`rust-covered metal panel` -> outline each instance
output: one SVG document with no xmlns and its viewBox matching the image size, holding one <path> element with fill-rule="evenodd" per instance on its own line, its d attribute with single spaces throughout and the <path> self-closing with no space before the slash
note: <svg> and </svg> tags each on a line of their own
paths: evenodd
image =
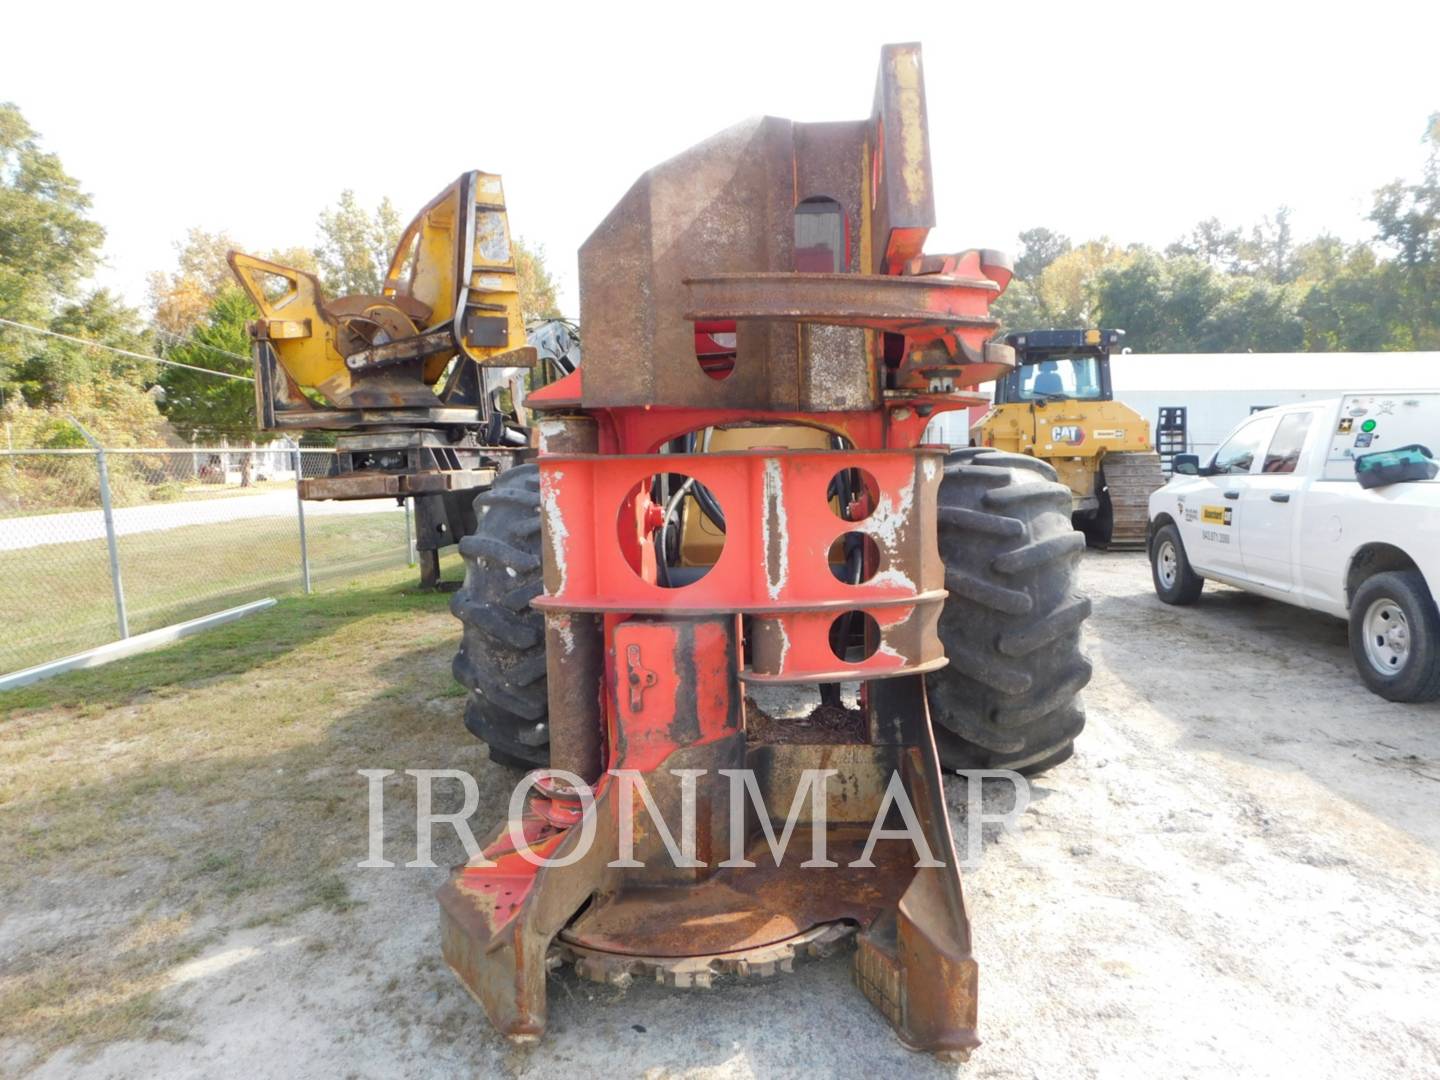
<svg viewBox="0 0 1440 1080">
<path fill-rule="evenodd" d="M 834 274 L 735 274 L 687 278 L 692 302 L 689 314 L 694 318 L 721 318 L 819 322 L 835 326 L 858 326 L 897 332 L 930 328 L 973 328 L 990 334 L 999 323 L 988 311 L 989 301 L 1000 292 L 990 279 L 935 275 L 917 276 Z"/>
<path fill-rule="evenodd" d="M 875 91 L 873 148 L 874 206 L 872 273 L 896 273 L 901 265 L 920 253 L 930 228 L 935 224 L 931 166 L 920 45 L 913 43 L 884 46 Z"/>
<path fill-rule="evenodd" d="M 587 821 L 576 793 L 552 778 L 441 894 L 447 960 L 505 1034 L 527 1040 L 544 1028 L 545 964 L 571 962 L 580 975 L 619 984 L 641 976 L 678 986 L 707 986 L 717 974 L 770 974 L 855 935 L 855 980 L 909 1046 L 961 1057 L 975 1046 L 977 976 L 922 677 L 947 663 L 936 625 L 948 593 L 936 533 L 943 452 L 919 445 L 927 418 L 975 400 L 964 390 L 1014 364 L 1009 349 L 992 347 L 990 304 L 1011 279 L 1008 260 L 986 249 L 930 257 L 921 250 L 934 216 L 919 47 L 885 48 L 871 117 L 848 123 L 804 124 L 768 117 L 735 125 L 645 173 L 586 242 L 579 255 L 585 366 L 528 399 L 542 414 L 538 452 L 545 593 L 532 603 L 546 615 L 554 757 L 595 784 L 596 845 L 574 864 L 525 870 L 519 855 L 568 852 Z M 865 682 L 854 724 L 816 723 L 804 739 L 746 699 L 752 684 Z M 673 517 L 693 502 L 718 537 L 704 560 L 673 550 Z M 916 829 L 857 860 L 899 789 L 915 809 Z M 769 859 L 770 828 L 800 805 L 807 786 L 813 801 L 789 836 L 791 849 L 825 841 L 831 861 L 795 853 Z M 767 434 L 725 451 L 692 434 L 740 425 L 775 431 L 797 423 L 822 434 L 801 441 Z M 674 854 L 660 836 L 660 822 L 690 821 L 690 855 Z M 747 765 L 754 798 L 732 818 L 733 788 L 721 778 Z M 656 814 L 627 797 L 633 773 L 645 780 Z M 835 781 L 809 787 L 816 770 Z"/>
<path fill-rule="evenodd" d="M 300 498 L 310 501 L 338 501 L 371 499 L 467 490 L 479 491 L 492 483 L 496 474 L 494 469 L 462 470 L 444 472 L 406 473 L 357 472 L 335 476 L 309 478 L 300 480 Z"/>
<path fill-rule="evenodd" d="M 682 316 L 687 307 L 683 282 L 687 277 L 739 269 L 784 271 L 792 268 L 790 216 L 793 210 L 793 128 L 789 121 L 767 117 L 731 127 L 642 175 L 580 249 L 581 321 L 585 329 L 585 407 L 709 401 L 743 407 L 772 408 L 772 402 L 798 402 L 793 327 L 741 327 L 735 371 L 723 381 L 706 376 L 695 356 L 695 327 Z"/>
<path fill-rule="evenodd" d="M 583 406 L 593 409 L 651 405 L 846 411 L 876 408 L 882 388 L 885 334 L 897 328 L 850 318 L 842 300 L 838 306 L 809 305 L 802 318 L 755 309 L 730 316 L 735 342 L 734 366 L 703 369 L 696 355 L 696 307 L 685 294 L 684 284 L 731 275 L 789 275 L 813 269 L 814 251 L 796 249 L 797 215 L 831 202 L 840 220 L 833 258 L 823 271 L 840 276 L 899 275 L 920 252 L 935 218 L 919 46 L 899 45 L 884 48 L 871 117 L 865 121 L 808 124 L 770 117 L 738 123 L 643 174 L 580 250 L 581 319 L 587 333 Z M 774 277 L 755 277 L 776 310 L 787 312 L 800 285 Z M 995 323 L 987 319 L 966 346 L 974 354 Z M 974 305 L 982 317 L 988 297 Z"/>
</svg>

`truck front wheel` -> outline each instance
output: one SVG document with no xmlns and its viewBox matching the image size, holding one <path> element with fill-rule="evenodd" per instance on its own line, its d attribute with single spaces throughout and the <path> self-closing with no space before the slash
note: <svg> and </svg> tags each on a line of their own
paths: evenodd
<svg viewBox="0 0 1440 1080">
<path fill-rule="evenodd" d="M 1440 614 L 1421 574 L 1416 570 L 1380 572 L 1366 579 L 1355 592 L 1350 608 L 1349 639 L 1353 660 L 1363 681 L 1372 691 L 1389 700 L 1399 702 L 1427 702 L 1440 698 Z"/>
<path fill-rule="evenodd" d="M 1173 605 L 1190 605 L 1197 601 L 1203 588 L 1204 579 L 1195 573 L 1188 562 L 1178 531 L 1174 525 L 1164 525 L 1153 537 L 1150 552 L 1153 584 L 1157 595 L 1162 602 Z"/>
</svg>

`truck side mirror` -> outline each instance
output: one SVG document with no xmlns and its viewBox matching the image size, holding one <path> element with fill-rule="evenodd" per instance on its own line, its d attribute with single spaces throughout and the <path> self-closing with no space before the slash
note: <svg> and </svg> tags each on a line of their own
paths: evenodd
<svg viewBox="0 0 1440 1080">
<path fill-rule="evenodd" d="M 1195 454 L 1175 454 L 1172 460 L 1172 473 L 1177 475 L 1198 476 L 1200 472 L 1199 456 Z"/>
</svg>

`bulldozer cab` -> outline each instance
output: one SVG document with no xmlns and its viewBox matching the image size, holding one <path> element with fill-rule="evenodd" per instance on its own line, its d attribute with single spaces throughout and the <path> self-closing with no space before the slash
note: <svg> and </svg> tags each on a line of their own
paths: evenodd
<svg viewBox="0 0 1440 1080">
<path fill-rule="evenodd" d="M 971 430 L 972 443 L 1046 460 L 1072 492 L 1074 524 L 1096 545 L 1110 548 L 1142 545 L 1148 520 L 1148 495 L 1165 481 L 1151 443 L 1149 424 L 1135 411 L 1114 398 L 1109 357 L 1124 335 L 1121 329 L 1019 330 L 1006 336 L 1004 342 L 1014 350 L 1017 366 L 997 380 L 993 406 Z"/>
<path fill-rule="evenodd" d="M 996 405 L 1056 401 L 1113 401 L 1109 363 L 1110 351 L 1123 335 L 1123 330 L 1085 330 L 1050 330 L 1019 332 L 1007 335 L 1005 342 L 1015 350 L 1016 367 L 997 383 L 995 401 Z"/>
</svg>

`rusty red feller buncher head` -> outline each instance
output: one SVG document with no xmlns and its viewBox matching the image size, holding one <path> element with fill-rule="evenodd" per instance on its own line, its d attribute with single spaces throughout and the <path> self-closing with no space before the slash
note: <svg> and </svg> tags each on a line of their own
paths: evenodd
<svg viewBox="0 0 1440 1080">
<path fill-rule="evenodd" d="M 1011 278 L 1005 257 L 981 249 L 947 257 L 922 253 L 934 209 L 919 46 L 900 44 L 883 50 L 872 116 L 855 122 L 803 124 L 766 116 L 728 129 L 644 174 L 580 249 L 584 368 L 530 396 L 541 433 L 539 473 L 547 635 L 552 764 L 593 788 L 594 800 L 560 779 L 538 783 L 519 821 L 500 826 L 480 858 L 461 868 L 441 892 L 444 956 L 505 1035 L 537 1038 L 546 1026 L 546 973 L 560 962 L 612 983 L 643 975 L 678 985 L 708 984 L 715 974 L 767 974 L 855 935 L 855 981 L 911 1047 L 961 1055 L 976 1045 L 976 976 L 923 678 L 948 662 L 935 629 L 947 594 L 935 524 L 945 451 L 919 442 L 936 413 L 983 402 L 972 389 L 1012 364 L 1009 348 L 988 343 L 996 324 L 988 308 Z M 761 716 L 749 695 L 760 685 L 862 683 L 858 720 L 789 738 L 783 721 Z M 724 533 L 718 553 L 704 566 L 675 566 L 655 539 L 673 498 L 712 502 Z M 696 434 L 745 425 L 798 425 L 827 434 L 820 447 L 765 445 L 707 453 Z M 660 818 L 676 829 L 686 797 L 694 813 L 695 859 L 674 859 L 649 809 L 616 772 L 640 772 Z M 884 838 L 855 866 L 899 779 L 924 840 Z M 770 858 L 764 833 L 797 811 L 799 822 L 785 860 Z M 732 817 L 732 778 L 719 770 L 751 770 L 755 795 Z M 797 801 L 807 769 L 832 771 L 818 797 Z M 832 866 L 802 866 L 820 828 Z M 847 552 L 857 552 L 854 574 L 836 573 Z M 755 865 L 722 865 L 735 850 Z M 690 486 L 657 482 L 683 473 Z M 920 846 L 935 856 L 917 869 Z"/>
</svg>

